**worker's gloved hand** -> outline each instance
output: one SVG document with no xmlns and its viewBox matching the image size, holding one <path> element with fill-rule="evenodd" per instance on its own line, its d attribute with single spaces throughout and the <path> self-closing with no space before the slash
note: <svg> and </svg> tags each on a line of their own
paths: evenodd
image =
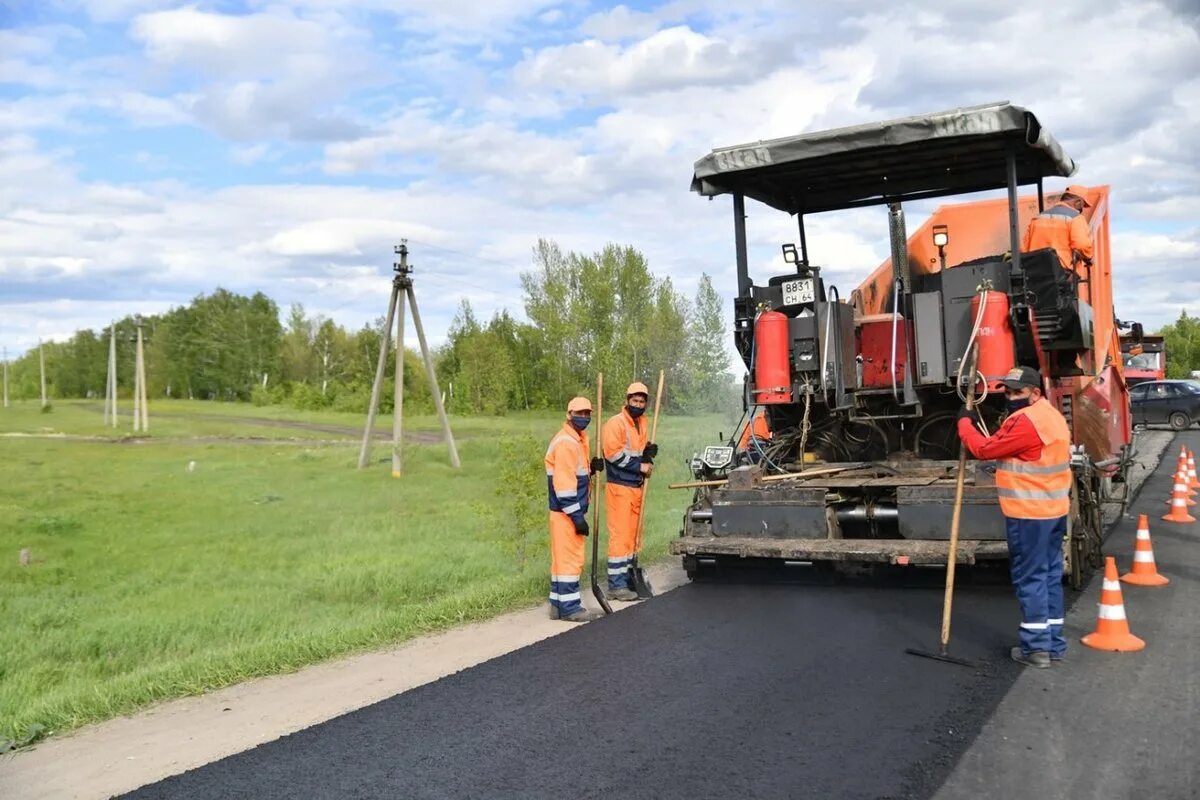
<svg viewBox="0 0 1200 800">
<path fill-rule="evenodd" d="M 591 474 L 595 474 L 604 469 L 604 463 L 603 459 L 597 456 L 592 458 L 590 464 L 590 470 Z"/>
<path fill-rule="evenodd" d="M 982 421 L 978 410 L 974 409 L 969 409 L 964 405 L 959 411 L 957 415 L 957 419 L 970 419 L 973 425 L 979 425 Z"/>
<path fill-rule="evenodd" d="M 652 460 L 657 456 L 659 448 L 657 444 L 653 442 L 649 442 L 643 449 L 643 461 L 647 461 L 649 463 L 653 463 Z"/>
<path fill-rule="evenodd" d="M 586 518 L 581 518 L 579 519 L 573 519 L 576 534 L 585 537 L 589 535 L 590 531 Z"/>
</svg>

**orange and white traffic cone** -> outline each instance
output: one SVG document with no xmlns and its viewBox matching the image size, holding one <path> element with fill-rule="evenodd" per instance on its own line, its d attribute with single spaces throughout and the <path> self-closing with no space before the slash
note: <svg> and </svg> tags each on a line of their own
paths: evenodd
<svg viewBox="0 0 1200 800">
<path fill-rule="evenodd" d="M 1105 573 L 1099 607 L 1097 627 L 1094 632 L 1083 637 L 1081 641 L 1084 645 L 1100 650 L 1119 652 L 1141 651 L 1145 646 L 1145 641 L 1131 634 L 1125 612 L 1120 584 L 1114 557 L 1106 557 Z"/>
<path fill-rule="evenodd" d="M 1120 578 L 1121 581 L 1129 584 L 1143 586 L 1163 586 L 1169 584 L 1169 579 L 1157 572 L 1148 525 L 1147 515 L 1140 515 L 1136 536 L 1135 549 L 1131 571 Z"/>
<path fill-rule="evenodd" d="M 1200 486 L 1200 480 L 1197 479 L 1197 475 L 1194 457 L 1194 455 L 1189 449 L 1187 459 L 1187 472 L 1189 483 L 1189 487 L 1194 493 Z"/>
<path fill-rule="evenodd" d="M 1174 483 L 1172 496 L 1170 502 L 1171 508 L 1168 514 L 1161 517 L 1165 521 L 1180 523 L 1189 523 L 1197 521 L 1187 512 L 1187 480 L 1186 469 L 1182 472 L 1177 472 Z"/>
<path fill-rule="evenodd" d="M 1183 481 L 1187 486 L 1187 491 L 1185 492 L 1186 504 L 1190 508 L 1197 504 L 1193 498 L 1197 495 L 1190 485 L 1190 481 L 1187 480 L 1187 449 L 1181 446 L 1181 450 L 1177 460 L 1176 473 L 1184 476 L 1185 480 Z M 1170 505 L 1172 501 L 1168 499 L 1165 504 Z"/>
</svg>

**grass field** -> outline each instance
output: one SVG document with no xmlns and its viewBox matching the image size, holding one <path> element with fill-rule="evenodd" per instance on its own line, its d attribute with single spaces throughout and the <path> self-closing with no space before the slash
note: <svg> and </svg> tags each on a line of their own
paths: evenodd
<svg viewBox="0 0 1200 800">
<path fill-rule="evenodd" d="M 283 672 L 345 653 L 388 645 L 419 634 L 534 603 L 545 595 L 547 566 L 542 496 L 531 517 L 542 522 L 528 537 L 525 564 L 516 555 L 507 487 L 515 473 L 501 461 L 501 448 L 515 449 L 537 463 L 560 418 L 552 413 L 452 420 L 464 468 L 450 469 L 444 445 L 425 436 L 405 446 L 405 477 L 391 479 L 387 443 L 376 444 L 370 470 L 356 471 L 358 415 L 198 402 L 156 402 L 149 439 L 130 442 L 127 418 L 116 435 L 102 427 L 99 404 L 60 402 L 46 415 L 32 402 L 0 410 L 0 720 L 0 740 L 26 741 L 127 712 L 159 700 L 197 693 L 256 676 Z M 717 415 L 700 418 L 662 417 L 659 484 L 686 478 L 685 460 L 731 422 Z M 659 489 L 649 495 L 646 558 L 662 557 L 690 494 Z M 435 417 L 406 417 L 406 429 L 418 435 L 439 430 Z M 108 437 L 102 440 L 12 437 L 12 432 Z M 244 440 L 246 436 L 320 439 L 313 442 Z M 21 549 L 28 549 L 29 564 L 18 563 Z M 289 427 L 293 421 L 329 430 Z"/>
</svg>

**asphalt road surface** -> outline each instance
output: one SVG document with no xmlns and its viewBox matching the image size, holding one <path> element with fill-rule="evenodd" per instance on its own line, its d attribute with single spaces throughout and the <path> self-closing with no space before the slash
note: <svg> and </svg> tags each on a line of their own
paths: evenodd
<svg viewBox="0 0 1200 800">
<path fill-rule="evenodd" d="M 905 655 L 905 647 L 935 648 L 942 592 L 935 588 L 696 584 L 683 587 L 623 614 L 604 619 L 355 712 L 134 792 L 132 798 L 670 798 L 910 798 L 1020 796 L 1029 753 L 1036 751 L 1039 769 L 1056 762 L 1073 724 L 1101 701 L 1100 692 L 1118 693 L 1123 669 L 1132 684 L 1147 661 L 1096 659 L 1106 670 L 1061 701 L 1049 686 L 1070 687 L 1091 658 L 1078 656 L 1063 669 L 1029 674 L 1007 659 L 1019 616 L 1008 585 L 968 586 L 956 598 L 953 653 L 979 662 L 973 669 Z M 1096 749 L 1080 736 L 1051 786 L 1029 796 L 1076 797 L 1070 786 L 1100 788 L 1080 779 Z M 1194 716 L 1195 677 L 1170 694 L 1176 726 Z M 1163 797 L 1184 797 L 1194 767 L 1154 784 Z M 1088 727 L 1090 741 L 1115 742 L 1123 723 L 1119 715 Z M 1095 608 L 1088 602 L 1074 606 L 1067 624 L 1082 633 Z M 1163 672 L 1187 652 L 1160 644 Z M 1055 717 L 1056 749 L 1044 749 L 1048 718 Z M 1196 558 L 1180 581 L 1196 581 Z M 1158 497 L 1138 501 L 1163 512 Z M 1001 793 L 998 773 L 1009 773 Z"/>
</svg>

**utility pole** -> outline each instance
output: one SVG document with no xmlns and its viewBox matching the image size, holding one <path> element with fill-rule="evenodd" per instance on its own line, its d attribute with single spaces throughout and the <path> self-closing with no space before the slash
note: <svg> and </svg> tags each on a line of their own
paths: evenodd
<svg viewBox="0 0 1200 800">
<path fill-rule="evenodd" d="M 116 327 L 114 321 L 110 326 L 110 344 L 108 361 L 104 424 L 115 428 L 117 424 L 117 387 L 116 364 Z"/>
<path fill-rule="evenodd" d="M 8 376 L 8 370 L 7 349 L 5 346 L 3 349 L 3 408 L 9 408 Z"/>
<path fill-rule="evenodd" d="M 461 464 L 444 406 L 420 317 L 412 280 L 412 266 L 408 264 L 407 240 L 403 238 L 393 251 L 400 256 L 400 261 L 392 265 L 396 275 L 393 280 L 387 315 L 381 338 L 381 346 L 359 458 L 358 469 L 365 468 L 369 457 L 370 444 L 387 362 L 387 350 L 390 342 L 393 317 L 397 320 L 396 334 L 397 346 L 395 360 L 392 459 L 392 476 L 398 478 L 402 472 L 402 436 L 404 333 L 405 300 L 410 306 L 433 398 L 447 446 L 451 465 L 457 469 Z"/>
<path fill-rule="evenodd" d="M 40 338 L 38 348 L 39 352 L 40 372 L 41 408 L 45 409 L 48 404 L 46 388 L 45 368 L 43 344 Z"/>
<path fill-rule="evenodd" d="M 133 431 L 148 432 L 149 428 L 143 341 L 143 324 L 140 315 L 134 318 L 137 329 L 136 336 L 135 365 L 134 416 Z"/>
</svg>

